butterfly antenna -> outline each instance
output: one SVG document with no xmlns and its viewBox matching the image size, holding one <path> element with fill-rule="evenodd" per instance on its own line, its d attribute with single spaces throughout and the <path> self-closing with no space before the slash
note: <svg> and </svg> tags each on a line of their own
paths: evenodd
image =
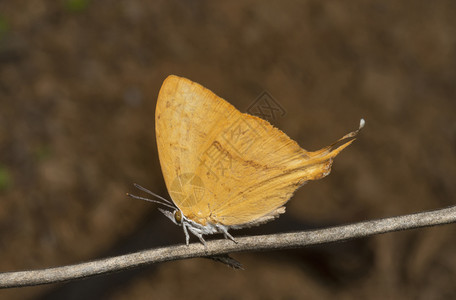
<svg viewBox="0 0 456 300">
<path fill-rule="evenodd" d="M 173 205 L 173 203 L 172 202 L 157 194 L 156 194 L 149 190 L 143 187 L 138 184 L 134 183 L 134 186 L 144 192 L 150 194 L 163 201 L 171 205 Z"/>
<path fill-rule="evenodd" d="M 126 193 L 126 195 L 132 198 L 136 199 L 143 200 L 154 203 L 160 204 L 172 209 L 176 209 L 177 208 L 173 206 L 163 202 L 151 199 L 138 196 L 130 194 L 131 193 Z"/>
<path fill-rule="evenodd" d="M 175 205 L 168 200 L 156 194 L 141 186 L 137 184 L 134 184 L 135 187 L 139 189 L 156 197 L 162 201 L 147 198 L 139 196 L 134 195 L 129 193 L 127 193 L 127 197 L 128 196 L 135 199 L 142 200 L 146 201 L 163 205 L 174 210 L 175 209 L 176 209 Z"/>
</svg>

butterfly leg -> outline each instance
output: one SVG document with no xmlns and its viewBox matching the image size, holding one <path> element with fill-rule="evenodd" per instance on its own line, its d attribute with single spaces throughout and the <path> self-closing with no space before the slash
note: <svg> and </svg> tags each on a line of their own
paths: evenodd
<svg viewBox="0 0 456 300">
<path fill-rule="evenodd" d="M 206 245 L 206 243 L 201 232 L 200 232 L 187 223 L 183 224 L 183 225 L 186 236 L 186 242 L 188 246 L 189 242 L 189 235 L 187 230 L 187 226 L 189 226 L 188 229 L 191 233 L 198 237 L 201 242 L 205 247 Z"/>
<path fill-rule="evenodd" d="M 197 236 L 200 240 L 202 244 L 206 247 L 207 245 L 202 235 L 203 234 L 198 234 Z"/>
<path fill-rule="evenodd" d="M 229 239 L 228 238 L 233 241 L 233 242 L 237 244 L 238 243 L 234 238 L 232 235 L 227 232 L 225 233 L 224 234 L 225 239 Z"/>
<path fill-rule="evenodd" d="M 221 230 L 225 238 L 225 239 L 229 239 L 233 241 L 233 242 L 237 244 L 238 243 L 234 238 L 228 231 L 226 227 L 222 225 L 218 225 L 217 227 Z"/>
<path fill-rule="evenodd" d="M 186 244 L 188 247 L 189 243 L 189 235 L 186 224 L 183 224 L 182 226 L 183 228 L 186 240 Z"/>
</svg>

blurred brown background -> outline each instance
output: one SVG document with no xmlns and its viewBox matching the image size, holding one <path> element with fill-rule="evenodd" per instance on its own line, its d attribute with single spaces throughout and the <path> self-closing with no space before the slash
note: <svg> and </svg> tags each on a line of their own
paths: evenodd
<svg viewBox="0 0 456 300">
<path fill-rule="evenodd" d="M 262 227 L 233 232 L 234 236 L 308 229 L 440 208 L 456 204 L 456 1 L 252 1 L 92 1 L 86 0 L 32 1 L 0 1 L 0 272 L 65 265 L 155 247 L 185 242 L 183 232 L 158 212 L 152 204 L 127 198 L 125 192 L 133 192 L 134 181 L 168 197 L 160 170 L 154 134 L 154 110 L 160 85 L 168 74 L 177 74 L 197 81 L 245 112 L 265 90 L 286 112 L 270 121 L 308 150 L 320 149 L 357 127 L 361 116 L 368 122 L 358 140 L 337 158 L 330 176 L 302 187 L 288 204 L 285 216 Z M 343 299 L 362 298 L 447 299 L 456 297 L 456 226 L 446 226 L 395 233 L 354 241 L 290 251 L 235 254 L 247 270 L 237 271 L 205 259 L 172 262 L 66 284 L 0 291 L 0 299 L 126 299 L 165 298 L 278 299 Z"/>
</svg>

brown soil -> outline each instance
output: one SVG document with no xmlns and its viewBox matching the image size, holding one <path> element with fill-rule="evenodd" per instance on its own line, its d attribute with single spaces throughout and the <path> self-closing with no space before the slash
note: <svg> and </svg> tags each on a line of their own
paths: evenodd
<svg viewBox="0 0 456 300">
<path fill-rule="evenodd" d="M 29 1 L 0 1 L 0 271 L 32 269 L 63 265 L 185 241 L 181 230 L 158 213 L 153 205 L 125 197 L 125 192 L 133 192 L 134 181 L 167 196 L 157 156 L 154 129 L 154 109 L 159 88 L 167 74 L 183 75 L 209 88 L 245 112 L 263 91 L 267 91 L 285 112 L 269 120 L 310 151 L 325 146 L 356 127 L 361 116 L 368 122 L 359 139 L 336 159 L 331 176 L 301 188 L 287 206 L 287 213 L 276 221 L 260 227 L 232 234 L 273 233 L 346 223 L 439 208 L 456 204 L 456 2 L 452 1 L 282 1 L 91 1 L 87 0 Z M 233 255 L 245 265 L 246 271 L 235 271 L 215 262 L 202 259 L 174 262 L 66 284 L 0 291 L 0 299 L 147 299 L 199 299 L 203 298 L 242 299 L 406 299 L 456 299 L 456 226 L 446 226 L 395 233 L 349 242 L 297 250 Z"/>
</svg>

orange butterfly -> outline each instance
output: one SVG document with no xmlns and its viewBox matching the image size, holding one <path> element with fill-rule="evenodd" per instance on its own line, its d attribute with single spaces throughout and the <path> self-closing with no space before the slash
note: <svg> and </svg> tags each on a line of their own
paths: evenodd
<svg viewBox="0 0 456 300">
<path fill-rule="evenodd" d="M 157 144 L 161 167 L 167 188 L 172 199 L 171 202 L 137 185 L 140 189 L 161 199 L 157 201 L 135 196 L 133 197 L 159 203 L 173 210 L 171 211 L 160 209 L 172 222 L 183 227 L 187 246 L 189 242 L 188 230 L 195 235 L 205 244 L 204 235 L 218 233 L 223 233 L 225 237 L 235 241 L 228 230 L 253 226 L 273 220 L 286 211 L 284 205 L 298 188 L 307 181 L 319 179 L 329 174 L 333 159 L 336 155 L 353 142 L 357 134 L 364 125 L 365 120 L 361 119 L 359 129 L 346 135 L 333 144 L 318 151 L 310 152 L 303 149 L 284 133 L 263 119 L 241 112 L 226 101 L 202 86 L 185 78 L 170 75 L 164 82 L 159 93 L 155 115 Z"/>
</svg>

